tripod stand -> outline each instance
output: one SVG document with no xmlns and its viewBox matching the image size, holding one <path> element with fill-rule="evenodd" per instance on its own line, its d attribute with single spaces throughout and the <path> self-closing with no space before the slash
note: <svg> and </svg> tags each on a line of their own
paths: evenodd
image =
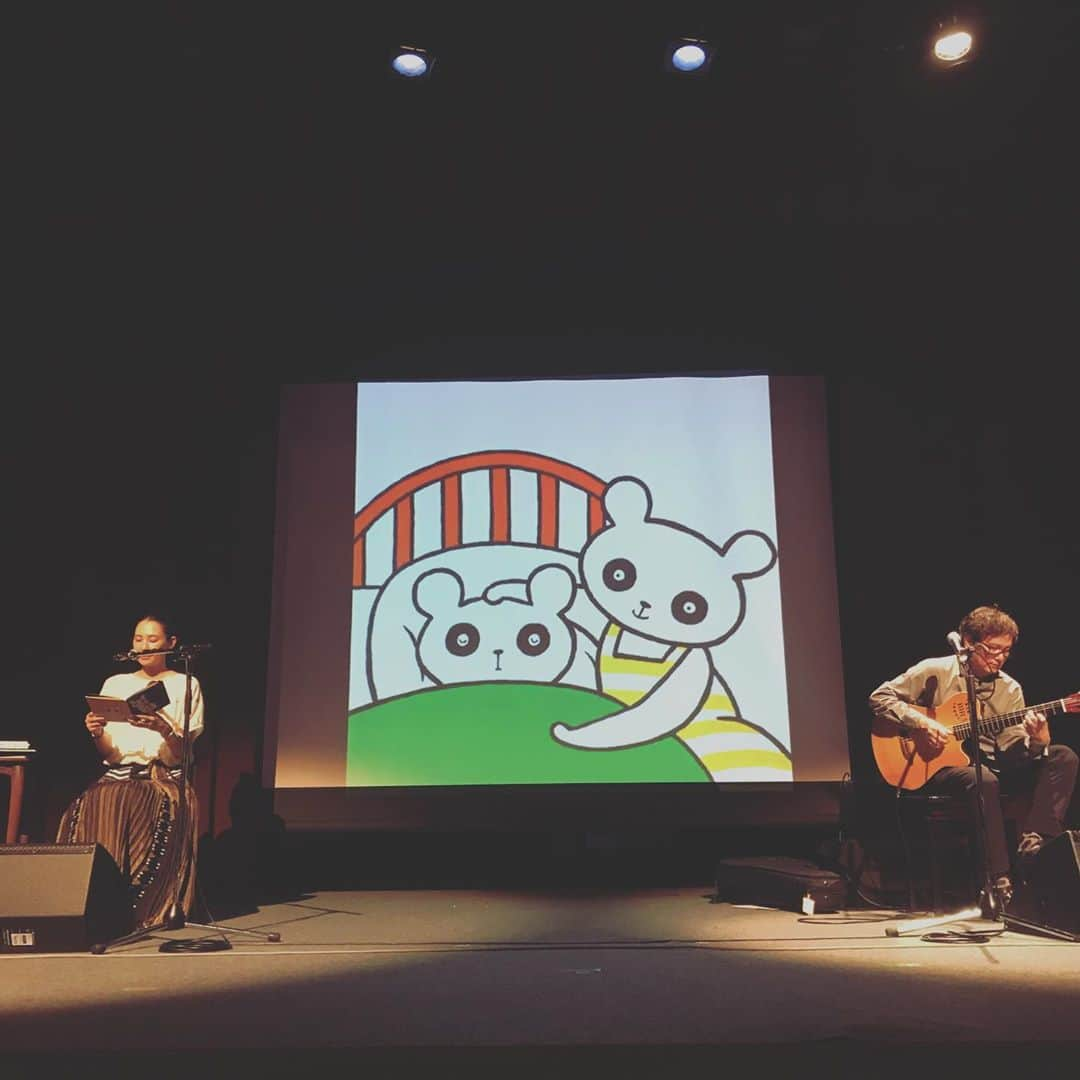
<svg viewBox="0 0 1080 1080">
<path fill-rule="evenodd" d="M 194 645 L 139 654 L 173 656 L 182 660 L 185 682 L 182 748 L 175 826 L 179 853 L 173 887 L 173 900 L 168 912 L 159 923 L 143 927 L 113 940 L 93 945 L 90 951 L 97 956 L 103 954 L 110 948 L 143 940 L 162 930 L 172 931 L 190 927 L 216 931 L 222 934 L 243 934 L 270 942 L 280 941 L 280 933 L 266 934 L 245 929 L 197 923 L 188 921 L 181 898 L 183 884 L 194 869 L 192 865 L 192 845 L 188 822 L 188 790 L 191 754 L 190 729 L 192 688 L 191 659 L 194 654 L 209 647 Z M 167 948 L 175 942 L 164 942 L 159 951 L 173 951 Z M 231 948 L 227 938 L 223 937 L 223 948 Z"/>
<path fill-rule="evenodd" d="M 896 937 L 906 933 L 929 930 L 952 923 L 980 918 L 992 921 L 1002 921 L 1003 905 L 994 890 L 990 877 L 983 784 L 983 767 L 974 676 L 969 665 L 970 649 L 965 648 L 957 632 L 948 633 L 947 638 L 955 653 L 966 687 L 969 726 L 971 738 L 971 759 L 975 774 L 975 856 L 982 882 L 975 905 L 952 913 L 920 919 L 911 920 L 905 924 L 887 927 L 885 931 L 887 936 Z M 959 725 L 952 730 L 962 735 Z"/>
</svg>

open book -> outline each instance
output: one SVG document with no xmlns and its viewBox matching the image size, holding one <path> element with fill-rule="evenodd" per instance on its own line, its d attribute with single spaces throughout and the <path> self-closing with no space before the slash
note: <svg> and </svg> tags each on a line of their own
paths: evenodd
<svg viewBox="0 0 1080 1080">
<path fill-rule="evenodd" d="M 165 686 L 159 682 L 150 682 L 145 689 L 139 691 L 126 699 L 107 695 L 87 695 L 85 699 L 91 713 L 104 717 L 106 722 L 127 722 L 135 715 L 151 715 L 169 703 L 170 699 Z"/>
</svg>

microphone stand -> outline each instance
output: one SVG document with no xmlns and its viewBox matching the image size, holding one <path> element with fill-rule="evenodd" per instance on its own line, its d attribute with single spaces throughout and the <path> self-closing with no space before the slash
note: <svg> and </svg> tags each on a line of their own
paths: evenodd
<svg viewBox="0 0 1080 1080">
<path fill-rule="evenodd" d="M 244 934 L 271 942 L 281 941 L 279 933 L 264 933 L 238 928 L 196 923 L 188 920 L 181 899 L 183 884 L 194 871 L 192 864 L 192 845 L 188 825 L 188 801 L 189 765 L 191 756 L 189 735 L 191 710 L 191 655 L 209 646 L 191 646 L 140 655 L 175 655 L 182 660 L 185 679 L 182 750 L 176 821 L 174 826 L 180 847 L 176 873 L 173 884 L 173 901 L 163 920 L 107 942 L 93 945 L 90 950 L 92 954 L 101 955 L 109 948 L 142 940 L 162 930 L 177 930 L 190 927 L 223 933 Z M 169 951 L 170 942 L 163 942 L 158 951 Z M 232 946 L 224 939 L 226 948 Z M 133 657 L 135 653 L 129 653 L 127 658 Z"/>
<path fill-rule="evenodd" d="M 885 935 L 893 937 L 909 932 L 926 930 L 953 922 L 980 918 L 1000 922 L 1003 914 L 1002 906 L 994 891 L 990 876 L 983 783 L 983 765 L 979 731 L 975 680 L 968 661 L 969 651 L 960 647 L 954 639 L 955 635 L 949 635 L 950 640 L 966 685 L 968 714 L 972 737 L 971 757 L 976 779 L 975 818 L 975 841 L 976 861 L 981 873 L 982 885 L 975 906 L 945 915 L 911 921 L 906 924 L 886 928 Z"/>
</svg>

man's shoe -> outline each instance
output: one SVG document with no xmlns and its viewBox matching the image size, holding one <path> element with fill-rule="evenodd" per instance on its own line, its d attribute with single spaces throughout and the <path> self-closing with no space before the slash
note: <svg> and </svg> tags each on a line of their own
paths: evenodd
<svg viewBox="0 0 1080 1080">
<path fill-rule="evenodd" d="M 1011 901 L 1013 896 L 1013 888 L 1011 880 L 1008 875 L 1001 875 L 995 881 L 993 885 L 993 891 L 997 900 L 998 906 L 1002 910 L 1006 908 Z"/>
</svg>

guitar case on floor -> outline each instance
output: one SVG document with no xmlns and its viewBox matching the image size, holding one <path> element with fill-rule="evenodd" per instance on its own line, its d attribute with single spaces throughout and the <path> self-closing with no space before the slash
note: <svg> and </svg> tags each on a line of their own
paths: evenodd
<svg viewBox="0 0 1080 1080">
<path fill-rule="evenodd" d="M 718 861 L 716 870 L 713 902 L 725 902 L 777 908 L 807 914 L 836 912 L 846 907 L 848 900 L 848 883 L 840 874 L 820 867 L 808 859 L 780 856 L 729 857 Z"/>
</svg>

